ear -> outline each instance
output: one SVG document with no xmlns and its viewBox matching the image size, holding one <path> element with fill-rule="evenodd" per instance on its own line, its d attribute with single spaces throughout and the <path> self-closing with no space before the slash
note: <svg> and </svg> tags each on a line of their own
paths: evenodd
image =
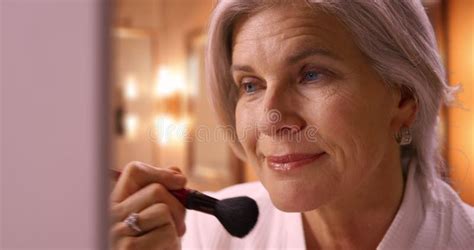
<svg viewBox="0 0 474 250">
<path fill-rule="evenodd" d="M 415 120 L 418 108 L 418 104 L 412 93 L 402 86 L 397 92 L 395 96 L 396 96 L 395 100 L 396 100 L 397 107 L 395 109 L 394 115 L 392 119 L 391 126 L 394 131 L 399 131 L 402 126 L 411 127 Z"/>
</svg>

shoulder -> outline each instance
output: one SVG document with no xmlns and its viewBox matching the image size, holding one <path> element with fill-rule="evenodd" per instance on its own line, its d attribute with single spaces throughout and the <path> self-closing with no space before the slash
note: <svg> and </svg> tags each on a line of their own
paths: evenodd
<svg viewBox="0 0 474 250">
<path fill-rule="evenodd" d="M 442 180 L 438 178 L 430 182 L 426 182 L 426 176 L 422 175 L 414 167 L 409 169 L 408 178 L 406 184 L 402 203 L 395 217 L 384 238 L 377 249 L 396 249 L 400 248 L 407 249 L 471 249 L 474 244 L 474 208 L 463 202 L 459 196 L 452 187 Z"/>
<path fill-rule="evenodd" d="M 431 221 L 427 220 L 425 224 L 430 228 L 436 229 L 438 235 L 439 235 L 438 239 L 443 241 L 444 245 L 454 248 L 463 248 L 472 247 L 474 244 L 474 207 L 464 202 L 456 191 L 447 183 L 441 180 L 437 180 L 431 192 L 431 196 L 427 205 L 427 214 Z"/>
<path fill-rule="evenodd" d="M 443 206 L 452 208 L 454 211 L 459 212 L 459 215 L 470 219 L 466 221 L 468 221 L 472 224 L 474 217 L 474 207 L 464 202 L 460 197 L 459 193 L 452 187 L 444 181 L 439 180 L 440 184 L 438 185 L 439 195 L 439 199 L 435 200 L 443 205 Z"/>
<path fill-rule="evenodd" d="M 460 197 L 458 192 L 454 188 L 444 181 L 438 179 L 434 188 L 432 189 L 431 194 L 430 202 L 432 207 L 436 209 L 442 209 L 450 211 L 453 215 L 457 216 L 461 216 L 465 218 L 467 222 L 471 223 L 471 227 L 474 220 L 474 207 L 464 202 Z"/>
</svg>

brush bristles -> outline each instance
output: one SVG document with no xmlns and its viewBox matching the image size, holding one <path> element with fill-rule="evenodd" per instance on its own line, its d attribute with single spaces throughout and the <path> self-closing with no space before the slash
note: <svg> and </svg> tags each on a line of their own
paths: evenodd
<svg viewBox="0 0 474 250">
<path fill-rule="evenodd" d="M 186 208 L 195 210 L 199 211 L 213 215 L 215 215 L 215 208 L 218 201 L 217 199 L 213 198 L 195 190 L 188 190 L 189 194 L 189 195 L 184 204 Z"/>
<path fill-rule="evenodd" d="M 257 221 L 259 214 L 257 203 L 252 199 L 248 197 L 237 197 L 225 199 L 218 201 L 215 208 L 216 216 L 221 223 L 230 234 L 236 237 L 242 238 L 248 234 L 254 227 Z"/>
</svg>

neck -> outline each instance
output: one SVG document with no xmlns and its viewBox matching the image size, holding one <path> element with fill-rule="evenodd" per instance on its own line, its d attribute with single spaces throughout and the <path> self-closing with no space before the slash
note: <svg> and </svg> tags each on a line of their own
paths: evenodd
<svg viewBox="0 0 474 250">
<path fill-rule="evenodd" d="M 394 157 L 395 159 L 385 161 L 372 172 L 359 187 L 339 198 L 334 200 L 329 203 L 314 210 L 303 213 L 303 223 L 305 234 L 306 243 L 308 249 L 375 249 L 379 244 L 394 218 L 402 201 L 404 185 L 402 170 L 399 157 Z"/>
</svg>

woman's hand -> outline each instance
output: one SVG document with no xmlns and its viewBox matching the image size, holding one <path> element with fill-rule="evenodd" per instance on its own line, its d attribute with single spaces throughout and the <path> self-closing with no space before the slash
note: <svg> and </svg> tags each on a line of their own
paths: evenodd
<svg viewBox="0 0 474 250">
<path fill-rule="evenodd" d="M 130 249 L 136 250 L 147 249 L 180 249 L 180 237 L 184 235 L 185 229 L 184 219 L 185 213 L 185 208 L 168 190 L 180 189 L 185 187 L 186 179 L 177 167 L 161 168 L 154 167 L 140 162 L 130 162 L 124 169 L 110 196 L 110 206 L 111 224 L 109 234 L 110 244 L 110 248 L 115 250 Z M 138 213 L 138 220 L 137 224 L 143 232 L 138 232 L 123 222 L 131 213 Z"/>
</svg>

